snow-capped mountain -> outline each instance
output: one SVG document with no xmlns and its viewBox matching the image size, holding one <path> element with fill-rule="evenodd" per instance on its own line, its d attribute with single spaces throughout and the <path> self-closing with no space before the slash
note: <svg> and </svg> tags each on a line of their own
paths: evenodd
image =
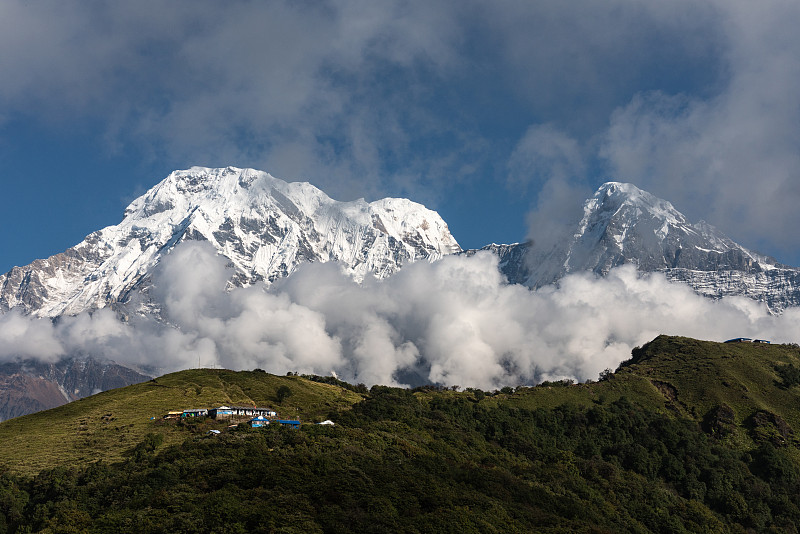
<svg viewBox="0 0 800 534">
<path fill-rule="evenodd" d="M 260 280 L 271 281 L 291 273 L 300 263 L 336 261 L 358 281 L 371 272 L 378 277 L 388 276 L 407 263 L 418 260 L 433 260 L 461 250 L 439 214 L 407 199 L 388 198 L 369 203 L 362 200 L 347 202 L 335 201 L 309 183 L 287 183 L 261 171 L 234 168 L 214 169 L 194 167 L 188 170 L 174 172 L 128 206 L 121 223 L 92 233 L 84 241 L 62 253 L 14 269 L 0 277 L 0 312 L 15 308 L 40 316 L 70 315 L 107 306 L 123 307 L 136 290 L 146 289 L 150 270 L 178 243 L 185 240 L 206 240 L 228 259 L 235 270 L 233 284 L 248 285 Z"/>
<path fill-rule="evenodd" d="M 462 250 L 439 215 L 407 199 L 337 202 L 309 183 L 288 183 L 253 169 L 210 169 L 197 167 L 175 172 L 129 205 L 120 224 L 97 231 L 69 250 L 0 275 L 0 313 L 15 307 L 32 315 L 54 317 L 109 306 L 127 313 L 126 305 L 146 299 L 150 273 L 161 257 L 183 240 L 206 240 L 231 262 L 235 272 L 233 284 L 244 286 L 262 280 L 269 282 L 291 273 L 302 262 L 335 261 L 359 282 L 368 272 L 382 278 L 395 272 L 406 263 L 422 259 L 431 261 Z M 585 203 L 581 220 L 549 249 L 530 243 L 484 246 L 500 257 L 500 267 L 510 282 L 536 288 L 556 282 L 567 273 L 591 271 L 601 276 L 622 263 L 634 263 L 642 272 L 663 272 L 670 280 L 688 284 L 699 293 L 714 298 L 736 294 L 765 302 L 775 312 L 800 304 L 800 270 L 779 264 L 773 259 L 747 250 L 705 222 L 691 223 L 668 202 L 628 184 L 608 181 Z"/>
<path fill-rule="evenodd" d="M 800 305 L 800 270 L 779 264 L 772 258 L 755 253 L 739 245 L 706 222 L 691 223 L 669 203 L 627 183 L 609 182 L 602 185 L 593 196 L 585 202 L 581 220 L 576 222 L 574 230 L 550 248 L 544 249 L 532 243 L 483 247 L 500 255 L 502 271 L 512 283 L 520 283 L 536 288 L 556 282 L 566 274 L 583 271 L 591 271 L 601 276 L 607 274 L 611 268 L 627 263 L 634 263 L 641 272 L 663 272 L 669 280 L 689 284 L 697 293 L 714 298 L 737 295 L 765 302 L 774 313 L 787 307 Z"/>
</svg>

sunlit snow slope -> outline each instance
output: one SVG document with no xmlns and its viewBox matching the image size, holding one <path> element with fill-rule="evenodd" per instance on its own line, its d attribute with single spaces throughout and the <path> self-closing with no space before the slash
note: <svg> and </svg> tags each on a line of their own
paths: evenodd
<svg viewBox="0 0 800 534">
<path fill-rule="evenodd" d="M 175 172 L 129 205 L 121 223 L 93 233 L 75 247 L 46 259 L 37 260 L 25 267 L 16 267 L 0 278 L 0 312 L 15 308 L 39 316 L 55 316 L 126 303 L 137 289 L 146 289 L 149 274 L 160 258 L 178 243 L 187 240 L 206 240 L 231 262 L 235 270 L 234 284 L 247 285 L 260 280 L 271 281 L 289 274 L 302 262 L 336 262 L 359 282 L 369 272 L 380 278 L 390 275 L 408 262 L 437 259 L 461 249 L 437 213 L 409 200 L 388 198 L 369 203 L 362 200 L 347 202 L 335 201 L 309 183 L 287 183 L 261 171 L 234 168 L 214 169 L 194 167 L 188 170 Z"/>
<path fill-rule="evenodd" d="M 773 312 L 780 313 L 784 308 L 800 305 L 800 270 L 777 263 L 774 259 L 751 251 L 739 245 L 706 222 L 691 223 L 667 201 L 658 198 L 628 183 L 609 182 L 602 185 L 584 205 L 582 218 L 559 239 L 550 239 L 556 244 L 545 248 L 536 242 L 511 245 L 491 245 L 485 248 L 499 255 L 501 269 L 510 281 L 536 288 L 554 283 L 569 273 L 590 271 L 602 277 L 614 267 L 627 263 L 636 265 L 641 272 L 662 272 L 669 280 L 688 284 L 698 293 L 709 297 L 742 296 L 766 303 Z"/>
</svg>

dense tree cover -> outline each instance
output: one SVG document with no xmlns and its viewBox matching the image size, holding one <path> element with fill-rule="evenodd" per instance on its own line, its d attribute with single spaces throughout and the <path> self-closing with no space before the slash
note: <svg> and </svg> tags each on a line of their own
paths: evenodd
<svg viewBox="0 0 800 534">
<path fill-rule="evenodd" d="M 776 365 L 775 369 L 781 380 L 781 387 L 788 388 L 795 386 L 800 385 L 800 368 L 797 367 L 790 363 L 785 365 Z"/>
<path fill-rule="evenodd" d="M 85 469 L 56 468 L 29 479 L 0 474 L 0 532 L 431 532 L 749 532 L 796 532 L 800 519 L 800 477 L 794 445 L 776 446 L 768 439 L 749 452 L 736 451 L 694 422 L 649 411 L 625 399 L 586 408 L 522 409 L 490 398 L 480 402 L 470 395 L 418 394 L 408 390 L 375 386 L 368 397 L 351 410 L 335 414 L 336 427 L 307 425 L 298 430 L 275 426 L 262 429 L 238 429 L 216 438 L 192 436 L 180 446 L 164 447 L 155 433 L 131 450 L 127 462 L 111 465 L 97 463 Z"/>
<path fill-rule="evenodd" d="M 282 404 L 285 399 L 292 395 L 292 389 L 285 385 L 281 385 L 276 392 L 276 397 L 278 404 Z"/>
</svg>

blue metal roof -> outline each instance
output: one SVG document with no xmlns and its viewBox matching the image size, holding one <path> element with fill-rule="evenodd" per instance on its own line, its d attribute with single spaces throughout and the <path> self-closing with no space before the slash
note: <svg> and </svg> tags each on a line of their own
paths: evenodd
<svg viewBox="0 0 800 534">
<path fill-rule="evenodd" d="M 300 420 L 281 420 L 279 419 L 275 421 L 280 424 L 290 426 L 294 428 L 299 428 L 300 424 Z"/>
</svg>

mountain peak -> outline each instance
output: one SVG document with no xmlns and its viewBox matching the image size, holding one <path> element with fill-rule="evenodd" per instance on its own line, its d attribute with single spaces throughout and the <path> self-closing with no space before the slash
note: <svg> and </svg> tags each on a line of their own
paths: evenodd
<svg viewBox="0 0 800 534">
<path fill-rule="evenodd" d="M 552 283 L 571 272 L 590 271 L 603 276 L 615 267 L 627 263 L 635 264 L 639 270 L 645 272 L 661 271 L 676 279 L 700 278 L 699 273 L 735 272 L 753 276 L 775 268 L 774 260 L 748 251 L 705 222 L 691 223 L 669 202 L 640 189 L 634 184 L 610 181 L 604 184 L 585 202 L 581 219 L 568 237 L 558 241 L 547 250 L 533 244 L 528 254 L 527 263 L 529 276 L 525 283 L 535 288 Z"/>
<path fill-rule="evenodd" d="M 664 221 L 670 224 L 686 224 L 686 218 L 669 202 L 659 198 L 645 191 L 630 183 L 616 182 L 607 182 L 600 186 L 592 198 L 586 202 L 584 210 L 587 215 L 591 212 L 611 212 L 615 215 L 619 215 L 619 210 L 623 208 L 641 211 L 631 214 L 640 217 L 645 214 L 656 219 Z"/>
<path fill-rule="evenodd" d="M 368 203 L 362 199 L 339 203 L 308 182 L 287 182 L 255 169 L 194 167 L 174 172 L 129 205 L 121 223 L 97 231 L 68 251 L 0 276 L 0 311 L 18 306 L 36 315 L 55 316 L 127 302 L 132 298 L 132 290 L 140 291 L 160 258 L 180 242 L 190 240 L 208 240 L 234 267 L 234 285 L 248 285 L 261 280 L 268 282 L 289 274 L 304 262 L 336 262 L 358 282 L 370 273 L 382 279 L 407 263 L 423 259 L 434 260 L 461 249 L 439 214 L 407 199 L 383 199 Z"/>
<path fill-rule="evenodd" d="M 645 192 L 633 184 L 625 182 L 609 181 L 601 185 L 598 189 L 596 194 L 602 192 L 609 194 L 615 194 L 619 193 L 626 194 L 640 194 Z"/>
<path fill-rule="evenodd" d="M 585 263 L 602 249 L 602 266 L 594 265 L 591 269 L 604 273 L 612 267 L 625 262 L 638 261 L 638 256 L 625 251 L 626 247 L 640 253 L 643 246 L 650 256 L 671 233 L 697 233 L 687 222 L 684 216 L 669 203 L 629 183 L 607 182 L 584 204 L 584 214 L 573 237 L 571 251 L 567 254 L 565 267 L 570 270 L 585 270 Z"/>
</svg>

